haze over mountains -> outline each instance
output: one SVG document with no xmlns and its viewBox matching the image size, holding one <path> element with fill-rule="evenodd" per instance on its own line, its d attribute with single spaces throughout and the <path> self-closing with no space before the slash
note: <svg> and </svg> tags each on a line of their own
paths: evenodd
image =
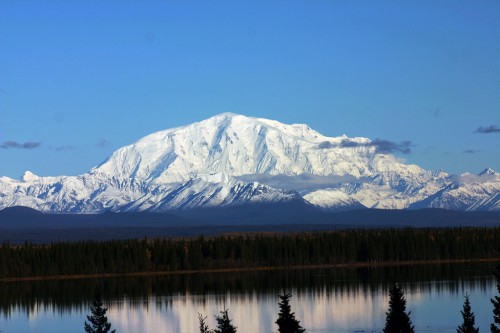
<svg viewBox="0 0 500 333">
<path fill-rule="evenodd" d="M 393 155 L 386 142 L 359 137 L 327 137 L 302 124 L 288 125 L 272 120 L 225 113 L 193 124 L 154 133 L 116 151 L 105 161 L 85 174 L 77 176 L 39 177 L 27 171 L 19 181 L 6 177 L 0 177 L 0 209 L 15 206 L 24 206 L 46 212 L 70 213 L 135 212 L 143 211 L 160 212 L 220 207 L 232 207 L 248 204 L 290 204 L 330 211 L 366 208 L 400 209 L 435 208 L 477 211 L 500 211 L 500 175 L 489 168 L 478 174 L 449 175 L 442 171 L 427 171 L 416 165 L 408 165 Z"/>
</svg>

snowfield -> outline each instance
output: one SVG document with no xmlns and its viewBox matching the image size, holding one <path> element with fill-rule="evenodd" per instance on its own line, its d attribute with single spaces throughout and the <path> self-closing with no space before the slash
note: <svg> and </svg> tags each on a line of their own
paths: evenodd
<svg viewBox="0 0 500 333">
<path fill-rule="evenodd" d="M 13 206 L 24 206 L 47 212 L 98 213 L 106 211 L 167 211 L 211 207 L 221 207 L 254 203 L 300 202 L 326 210 L 358 209 L 363 207 L 393 209 L 434 207 L 461 210 L 500 210 L 500 175 L 491 169 L 486 169 L 478 175 L 465 174 L 457 177 L 438 171 L 427 171 L 416 165 L 407 165 L 391 154 L 379 151 L 369 138 L 327 137 L 302 124 L 288 125 L 272 120 L 225 113 L 197 123 L 154 133 L 116 151 L 105 161 L 85 174 L 77 176 L 39 177 L 28 171 L 18 180 L 0 177 L 0 209 Z"/>
</svg>

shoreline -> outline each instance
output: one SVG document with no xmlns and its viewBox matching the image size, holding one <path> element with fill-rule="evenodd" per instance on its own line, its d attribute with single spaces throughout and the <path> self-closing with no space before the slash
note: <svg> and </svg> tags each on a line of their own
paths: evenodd
<svg viewBox="0 0 500 333">
<path fill-rule="evenodd" d="M 187 270 L 163 271 L 156 272 L 152 271 L 121 273 L 80 274 L 66 275 L 44 276 L 21 277 L 1 278 L 0 283 L 7 282 L 51 281 L 56 280 L 96 279 L 103 278 L 126 277 L 138 277 L 195 274 L 218 273 L 229 273 L 238 272 L 261 271 L 284 270 L 316 269 L 327 268 L 337 268 L 341 269 L 352 268 L 375 267 L 401 266 L 420 265 L 454 264 L 484 262 L 500 262 L 500 258 L 481 258 L 477 259 L 459 259 L 437 260 L 433 260 L 393 261 L 371 262 L 355 262 L 334 264 L 312 265 L 278 266 L 264 266 L 252 267 L 230 268 L 209 269 Z"/>
</svg>

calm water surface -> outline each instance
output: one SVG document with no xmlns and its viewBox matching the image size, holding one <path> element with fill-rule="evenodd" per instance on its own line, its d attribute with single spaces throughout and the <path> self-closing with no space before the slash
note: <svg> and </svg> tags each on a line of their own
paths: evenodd
<svg viewBox="0 0 500 333">
<path fill-rule="evenodd" d="M 388 305 L 387 290 L 392 281 L 400 281 L 405 291 L 408 309 L 417 332 L 455 332 L 462 319 L 461 314 L 464 293 L 469 293 L 477 324 L 482 332 L 489 332 L 489 326 L 492 321 L 492 306 L 489 299 L 496 294 L 496 282 L 493 277 L 494 263 L 464 264 L 391 267 L 367 269 L 326 269 L 210 274 L 201 274 L 140 278 L 118 278 L 99 280 L 87 280 L 5 283 L 0 283 L 1 301 L 0 330 L 4 333 L 25 332 L 50 333 L 67 332 L 84 332 L 83 325 L 91 302 L 97 290 L 101 290 L 108 312 L 108 318 L 118 333 L 142 332 L 147 333 L 172 332 L 198 333 L 198 312 L 207 315 L 210 328 L 215 328 L 214 315 L 226 307 L 240 333 L 267 333 L 278 331 L 274 322 L 278 314 L 277 295 L 285 288 L 292 292 L 292 309 L 309 333 L 344 332 L 378 332 L 382 330 Z"/>
</svg>

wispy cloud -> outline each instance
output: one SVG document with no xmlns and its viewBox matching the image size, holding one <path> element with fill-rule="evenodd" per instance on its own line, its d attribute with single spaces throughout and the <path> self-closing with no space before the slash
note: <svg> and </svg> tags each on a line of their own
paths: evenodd
<svg viewBox="0 0 500 333">
<path fill-rule="evenodd" d="M 463 153 L 466 154 L 473 154 L 481 152 L 479 151 L 481 150 L 477 150 L 467 149 L 469 150 L 464 150 Z"/>
<path fill-rule="evenodd" d="M 384 154 L 400 152 L 399 153 L 407 154 L 411 153 L 411 148 L 413 145 L 411 141 L 403 141 L 399 143 L 393 142 L 388 140 L 378 139 L 368 142 L 358 142 L 345 139 L 347 140 L 343 140 L 338 144 L 326 141 L 319 144 L 318 147 L 320 149 L 337 148 L 345 148 L 368 147 L 374 147 L 376 152 Z"/>
<path fill-rule="evenodd" d="M 108 146 L 109 145 L 109 141 L 105 140 L 107 139 L 101 138 L 96 144 L 96 146 L 100 148 L 104 148 Z"/>
<path fill-rule="evenodd" d="M 441 116 L 441 112 L 440 108 L 436 108 L 433 112 L 433 116 L 436 118 L 440 118 Z"/>
<path fill-rule="evenodd" d="M 491 126 L 481 127 L 477 128 L 474 132 L 475 133 L 481 133 L 485 134 L 496 133 L 500 133 L 500 128 L 495 125 L 489 125 Z"/>
<path fill-rule="evenodd" d="M 376 148 L 376 152 L 381 153 L 390 153 L 399 152 L 404 154 L 408 154 L 411 153 L 411 148 L 410 148 L 412 145 L 411 141 L 403 141 L 399 143 L 394 142 L 386 140 L 379 139 L 375 139 L 375 140 L 369 143 L 369 145 L 374 147 Z"/>
<path fill-rule="evenodd" d="M 339 145 L 328 141 L 325 141 L 318 144 L 317 149 L 327 149 L 339 147 Z"/>
<path fill-rule="evenodd" d="M 69 145 L 63 145 L 65 146 L 61 146 L 55 147 L 56 152 L 57 151 L 62 151 L 75 150 L 77 147 Z"/>
<path fill-rule="evenodd" d="M 302 190 L 337 187 L 341 184 L 349 183 L 353 184 L 366 182 L 371 180 L 367 177 L 357 178 L 351 175 L 339 176 L 321 176 L 310 174 L 303 174 L 293 176 L 281 175 L 255 174 L 238 176 L 237 179 L 246 182 L 256 182 L 275 188 L 290 190 Z"/>
<path fill-rule="evenodd" d="M 0 146 L 0 148 L 5 149 L 28 149 L 28 150 L 37 148 L 41 146 L 41 142 L 29 142 L 21 143 L 14 141 L 4 141 Z"/>
<path fill-rule="evenodd" d="M 452 180 L 457 184 L 471 184 L 478 183 L 480 184 L 490 182 L 496 182 L 500 181 L 500 175 L 498 174 L 486 174 L 480 175 L 465 173 L 467 174 L 464 174 L 452 177 Z"/>
</svg>

